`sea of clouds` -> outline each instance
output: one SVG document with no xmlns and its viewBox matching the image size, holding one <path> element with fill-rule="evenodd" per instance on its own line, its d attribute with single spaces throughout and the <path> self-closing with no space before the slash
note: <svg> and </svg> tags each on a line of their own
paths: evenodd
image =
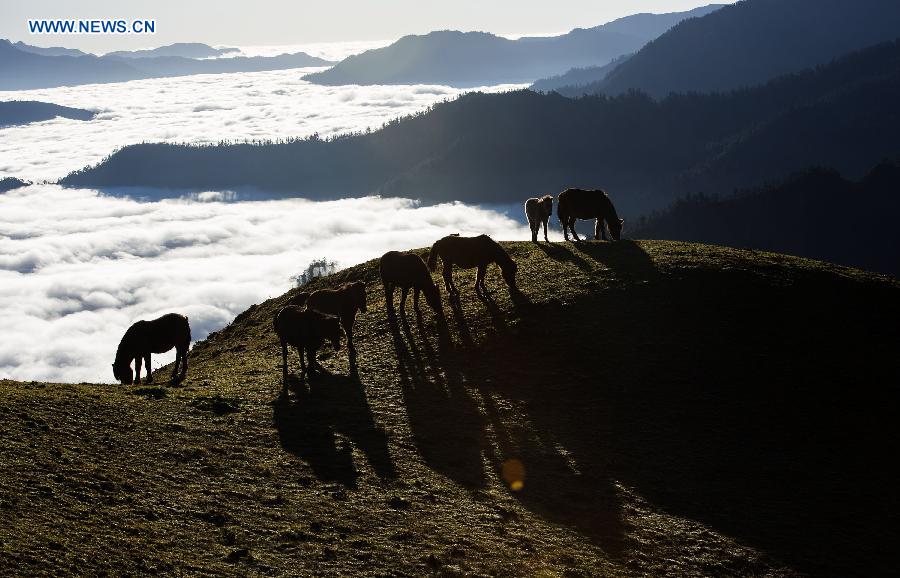
<svg viewBox="0 0 900 578">
<path fill-rule="evenodd" d="M 365 86 L 349 85 L 332 87 L 315 85 L 300 79 L 303 75 L 323 68 L 310 68 L 265 72 L 202 75 L 22 91 L 0 91 L 1 100 L 34 100 L 97 111 L 93 121 L 79 121 L 60 118 L 21 126 L 0 129 L 0 176 L 12 176 L 32 180 L 56 180 L 74 170 L 95 164 L 119 147 L 140 142 L 171 142 L 214 143 L 224 140 L 238 141 L 302 137 L 317 133 L 322 136 L 379 128 L 388 120 L 419 111 L 439 101 L 454 98 L 464 91 L 441 85 Z M 472 90 L 497 91 L 516 89 L 522 85 L 496 85 Z"/>
<path fill-rule="evenodd" d="M 323 256 L 346 266 L 380 256 L 387 250 L 425 246 L 447 233 L 487 233 L 501 239 L 523 239 L 529 235 L 522 225 L 494 211 L 458 204 L 418 206 L 413 200 L 370 198 L 315 202 L 298 199 L 234 202 L 175 199 L 147 202 L 104 195 L 89 189 L 67 189 L 54 185 L 35 185 L 6 193 L 0 204 L 0 346 L 0 377 L 27 380 L 112 382 L 110 366 L 120 337 L 131 323 L 174 310 L 188 315 L 195 341 L 222 327 L 249 306 L 289 290 L 292 278 L 312 260 Z M 174 359 L 171 354 L 153 356 L 155 368 Z M 199 198 L 217 199 L 213 192 Z"/>
<path fill-rule="evenodd" d="M 37 100 L 99 111 L 95 119 L 87 122 L 59 119 L 0 129 L 0 176 L 14 176 L 40 183 L 0 195 L 0 379 L 112 382 L 110 366 L 121 335 L 133 322 L 176 310 L 189 316 L 195 341 L 222 327 L 250 305 L 283 293 L 311 260 L 326 257 L 345 267 L 379 256 L 388 250 L 425 246 L 447 233 L 488 233 L 500 239 L 527 239 L 527 229 L 499 211 L 456 204 L 420 207 L 414 200 L 369 198 L 317 203 L 301 199 L 243 201 L 231 191 L 186 191 L 181 198 L 159 200 L 153 191 L 131 190 L 132 197 L 42 183 L 99 161 L 118 147 L 137 142 L 213 143 L 222 140 L 279 139 L 313 134 L 328 135 L 380 127 L 384 122 L 461 94 L 458 89 L 433 85 L 320 87 L 300 79 L 311 68 L 284 71 L 194 76 L 0 93 L 2 100 Z M 172 360 L 174 353 L 154 356 L 154 369 Z M 506 85 L 483 88 L 496 91 L 517 88 Z"/>
</svg>

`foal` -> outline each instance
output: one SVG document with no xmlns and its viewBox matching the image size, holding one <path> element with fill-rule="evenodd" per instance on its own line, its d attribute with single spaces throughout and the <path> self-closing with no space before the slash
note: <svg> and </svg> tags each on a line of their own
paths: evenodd
<svg viewBox="0 0 900 578">
<path fill-rule="evenodd" d="M 452 272 L 454 265 L 464 268 L 477 268 L 475 288 L 476 293 L 480 298 L 489 294 L 484 284 L 487 266 L 495 262 L 500 268 L 504 279 L 513 295 L 518 293 L 515 281 L 517 265 L 501 246 L 485 234 L 474 237 L 463 237 L 456 234 L 444 237 L 435 242 L 431 248 L 428 259 L 428 267 L 435 272 L 439 256 L 443 263 L 442 275 L 447 289 L 451 296 L 458 296 L 459 292 L 453 281 Z"/>
<path fill-rule="evenodd" d="M 549 243 L 547 235 L 547 229 L 548 221 L 552 213 L 553 203 L 553 199 L 552 195 L 545 195 L 539 199 L 537 198 L 530 198 L 526 201 L 525 206 L 526 216 L 528 220 L 532 235 L 532 242 L 537 243 L 537 237 L 540 226 L 543 225 L 543 230 L 545 241 Z"/>
<path fill-rule="evenodd" d="M 146 363 L 146 383 L 152 383 L 151 353 L 162 354 L 176 347 L 176 356 L 172 376 L 172 382 L 179 382 L 185 378 L 188 366 L 187 353 L 191 338 L 190 327 L 186 316 L 174 313 L 170 313 L 150 321 L 141 320 L 133 324 L 125 333 L 119 344 L 113 366 L 114 377 L 124 385 L 141 384 L 140 378 L 142 358 Z M 133 359 L 135 363 L 135 371 L 133 375 L 131 365 Z M 182 369 L 179 374 L 179 363 Z"/>
<path fill-rule="evenodd" d="M 307 373 L 307 366 L 304 356 L 304 352 L 309 360 L 309 373 L 322 368 L 316 359 L 316 353 L 326 340 L 330 341 L 335 350 L 340 349 L 340 338 L 341 330 L 338 318 L 318 311 L 289 305 L 281 309 L 274 318 L 274 328 L 279 338 L 281 347 L 283 367 L 283 387 L 287 387 L 288 368 L 287 357 L 287 346 L 291 345 L 295 347 L 300 357 L 301 365 L 301 380 Z"/>
</svg>

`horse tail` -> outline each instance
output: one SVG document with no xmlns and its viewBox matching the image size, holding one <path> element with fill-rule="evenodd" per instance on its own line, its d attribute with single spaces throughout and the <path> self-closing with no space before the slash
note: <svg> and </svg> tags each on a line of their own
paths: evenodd
<svg viewBox="0 0 900 578">
<path fill-rule="evenodd" d="M 437 240 L 432 246 L 429 253 L 427 261 L 427 266 L 431 272 L 435 272 L 437 264 L 438 252 L 439 252 L 437 248 L 441 240 Z"/>
</svg>

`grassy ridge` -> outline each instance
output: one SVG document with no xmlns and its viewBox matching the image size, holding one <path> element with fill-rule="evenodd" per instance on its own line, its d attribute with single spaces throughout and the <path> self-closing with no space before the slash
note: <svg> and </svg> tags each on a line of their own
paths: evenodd
<svg viewBox="0 0 900 578">
<path fill-rule="evenodd" d="M 476 301 L 469 272 L 461 276 L 462 308 L 453 309 L 445 298 L 453 343 L 439 342 L 430 311 L 397 326 L 387 322 L 375 262 L 353 267 L 314 285 L 361 279 L 369 283 L 369 312 L 358 318 L 358 368 L 350 368 L 345 350 L 324 355 L 328 374 L 280 395 L 280 353 L 270 323 L 290 294 L 255 306 L 193 349 L 188 380 L 181 388 L 0 383 L 0 573 L 112 572 L 411 575 L 680 575 L 879 574 L 889 570 L 898 530 L 887 522 L 899 510 L 886 460 L 897 453 L 896 352 L 900 317 L 899 283 L 884 277 L 783 255 L 673 242 L 626 242 L 542 245 L 504 244 L 520 265 L 518 278 L 529 303 L 513 305 L 496 270 L 488 274 L 493 302 Z M 524 465 L 524 486 L 514 492 L 505 478 L 516 462 Z"/>
</svg>

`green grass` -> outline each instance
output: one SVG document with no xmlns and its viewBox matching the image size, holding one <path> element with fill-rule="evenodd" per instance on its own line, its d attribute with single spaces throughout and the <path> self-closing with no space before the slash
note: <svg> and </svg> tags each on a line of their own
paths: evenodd
<svg viewBox="0 0 900 578">
<path fill-rule="evenodd" d="M 360 278 L 368 283 L 369 311 L 357 318 L 357 371 L 352 371 L 345 351 L 321 350 L 327 374 L 281 395 L 280 351 L 271 327 L 274 314 L 291 293 L 253 307 L 191 351 L 189 378 L 179 387 L 0 382 L 0 574 L 161 574 L 470 575 L 872 575 L 890 573 L 899 530 L 889 520 L 899 512 L 891 464 L 897 453 L 897 365 L 900 283 L 882 276 L 783 255 L 672 242 L 554 244 L 504 243 L 519 264 L 519 281 L 528 302 L 513 304 L 495 268 L 487 275 L 494 303 L 475 299 L 472 272 L 459 273 L 463 307 L 455 313 L 443 295 L 452 341 L 439 340 L 431 311 L 393 328 L 388 322 L 374 261 L 313 282 L 313 288 Z M 524 486 L 515 492 L 503 478 L 505 462 L 524 465 Z"/>
</svg>

